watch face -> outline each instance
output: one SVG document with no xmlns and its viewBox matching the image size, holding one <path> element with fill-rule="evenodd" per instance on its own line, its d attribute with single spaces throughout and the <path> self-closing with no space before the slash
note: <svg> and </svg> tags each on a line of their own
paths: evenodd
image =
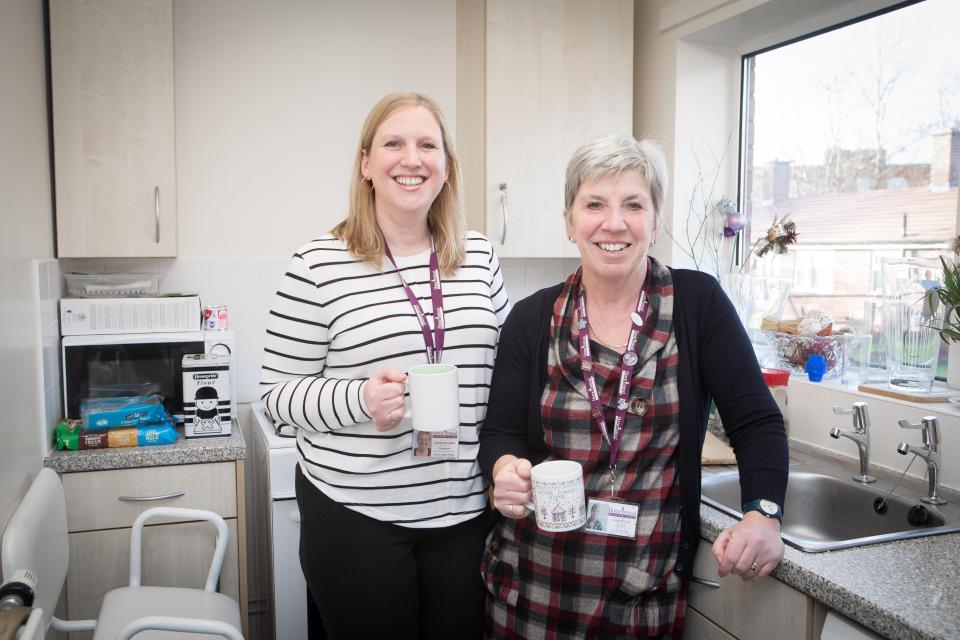
<svg viewBox="0 0 960 640">
<path fill-rule="evenodd" d="M 778 506 L 775 502 L 765 499 L 761 499 L 759 502 L 760 509 L 767 515 L 775 515 L 780 511 Z"/>
</svg>

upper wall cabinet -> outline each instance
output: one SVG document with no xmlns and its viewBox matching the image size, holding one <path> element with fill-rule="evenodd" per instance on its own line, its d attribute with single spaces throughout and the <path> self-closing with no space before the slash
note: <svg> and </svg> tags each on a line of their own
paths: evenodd
<svg viewBox="0 0 960 640">
<path fill-rule="evenodd" d="M 50 0 L 50 32 L 58 257 L 168 257 L 177 255 L 177 228 L 174 126 L 173 26 L 173 0 Z"/>
<path fill-rule="evenodd" d="M 563 221 L 565 166 L 574 150 L 592 137 L 606 133 L 632 133 L 633 82 L 633 0 L 486 0 L 484 14 L 462 2 L 457 9 L 473 13 L 472 22 L 482 25 L 482 40 L 468 28 L 469 15 L 458 16 L 458 46 L 468 64 L 472 56 L 484 65 L 484 87 L 472 86 L 463 66 L 458 67 L 458 137 L 466 143 L 483 140 L 483 195 L 478 187 L 471 188 L 472 175 L 465 175 L 465 193 L 471 225 L 485 229 L 501 257 L 577 257 L 577 250 L 566 238 Z M 471 148 L 464 152 L 464 172 L 478 171 L 479 166 L 471 166 Z M 481 92 L 486 113 L 473 113 Z M 470 207 L 484 210 L 482 225 Z M 486 128 L 482 136 L 471 130 L 478 126 Z M 475 53 L 482 45 L 483 58 Z"/>
</svg>

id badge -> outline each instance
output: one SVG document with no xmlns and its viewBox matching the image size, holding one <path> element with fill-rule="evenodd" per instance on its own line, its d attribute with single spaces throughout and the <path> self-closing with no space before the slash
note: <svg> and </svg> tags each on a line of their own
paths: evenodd
<svg viewBox="0 0 960 640">
<path fill-rule="evenodd" d="M 457 459 L 459 451 L 459 429 L 438 432 L 418 431 L 414 430 L 412 449 L 414 458 L 449 459 Z"/>
<path fill-rule="evenodd" d="M 587 519 L 584 530 L 589 533 L 635 539 L 640 506 L 631 503 L 590 498 L 588 502 Z"/>
</svg>

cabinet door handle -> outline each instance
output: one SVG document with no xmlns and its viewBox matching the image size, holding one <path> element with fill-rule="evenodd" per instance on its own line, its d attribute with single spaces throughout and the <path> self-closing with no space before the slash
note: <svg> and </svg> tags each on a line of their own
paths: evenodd
<svg viewBox="0 0 960 640">
<path fill-rule="evenodd" d="M 160 190 L 159 186 L 155 186 L 154 194 L 155 206 L 155 242 L 160 244 Z"/>
<path fill-rule="evenodd" d="M 695 576 L 691 576 L 690 581 L 698 584 L 717 589 L 721 588 L 719 582 L 702 578 Z"/>
<path fill-rule="evenodd" d="M 137 496 L 120 496 L 117 498 L 121 501 L 130 502 L 150 502 L 171 499 L 181 497 L 185 495 L 185 491 L 177 491 L 169 494 L 156 496 L 147 496 L 143 497 Z"/>
<path fill-rule="evenodd" d="M 507 235 L 508 219 L 507 196 L 507 183 L 499 183 L 499 189 L 500 193 L 499 202 L 502 214 L 502 225 L 500 237 L 500 244 L 504 245 Z"/>
<path fill-rule="evenodd" d="M 289 513 L 289 517 L 290 521 L 299 524 L 301 521 L 301 516 L 299 510 L 294 510 Z"/>
</svg>

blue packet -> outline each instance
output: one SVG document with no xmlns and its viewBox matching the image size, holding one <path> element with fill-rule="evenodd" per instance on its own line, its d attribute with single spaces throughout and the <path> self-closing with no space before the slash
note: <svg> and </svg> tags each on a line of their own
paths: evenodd
<svg viewBox="0 0 960 640">
<path fill-rule="evenodd" d="M 123 428 L 161 425 L 170 422 L 170 418 L 163 405 L 161 397 L 155 394 L 147 396 L 135 396 L 112 398 L 87 398 L 81 401 L 81 418 L 85 429 Z"/>
<path fill-rule="evenodd" d="M 145 426 L 138 427 L 137 432 L 138 446 L 164 445 L 174 443 L 178 437 L 178 433 L 170 420 L 166 423 L 162 425 L 145 427 Z"/>
</svg>

